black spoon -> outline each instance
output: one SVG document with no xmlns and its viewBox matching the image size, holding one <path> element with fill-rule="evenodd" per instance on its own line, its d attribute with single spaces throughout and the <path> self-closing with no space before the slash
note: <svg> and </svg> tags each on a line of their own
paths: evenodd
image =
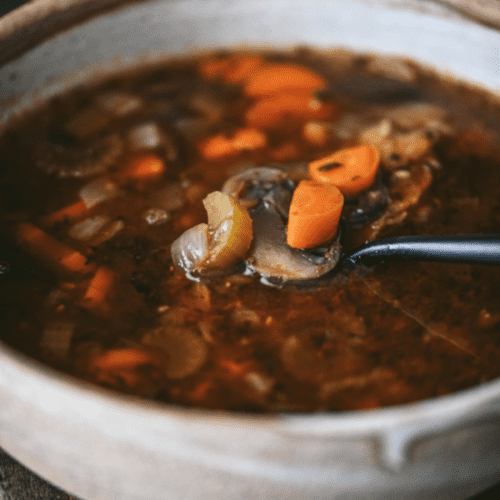
<svg viewBox="0 0 500 500">
<path fill-rule="evenodd" d="M 424 261 L 433 262 L 500 265 L 500 234 L 491 234 L 426 235 L 393 237 L 370 241 L 362 246 L 346 252 L 341 258 L 336 268 L 352 269 L 359 265 L 372 266 L 384 261 Z"/>
</svg>

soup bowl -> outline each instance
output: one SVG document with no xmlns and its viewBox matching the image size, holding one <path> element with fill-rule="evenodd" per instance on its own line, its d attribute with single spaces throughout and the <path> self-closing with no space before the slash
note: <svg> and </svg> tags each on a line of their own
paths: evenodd
<svg viewBox="0 0 500 500">
<path fill-rule="evenodd" d="M 30 469 L 65 490 L 87 500 L 235 499 L 400 499 L 465 499 L 497 481 L 500 473 L 500 379 L 458 393 L 412 404 L 369 411 L 336 413 L 263 415 L 201 410 L 162 405 L 121 395 L 74 379 L 35 362 L 4 344 L 0 344 L 0 446 Z M 323 48 L 338 46 L 360 51 L 407 57 L 458 78 L 465 79 L 495 92 L 500 88 L 500 34 L 493 29 L 464 18 L 442 6 L 419 1 L 321 0 L 161 0 L 139 1 L 93 0 L 36 0 L 0 20 L 0 131 L 22 112 L 63 91 L 114 72 L 182 55 L 223 47 L 244 46 L 288 48 L 303 44 Z"/>
</svg>

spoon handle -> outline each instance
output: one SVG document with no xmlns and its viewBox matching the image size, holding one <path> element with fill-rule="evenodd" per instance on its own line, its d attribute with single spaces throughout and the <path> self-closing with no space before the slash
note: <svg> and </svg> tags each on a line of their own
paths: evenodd
<svg viewBox="0 0 500 500">
<path fill-rule="evenodd" d="M 344 258 L 344 264 L 351 265 L 373 265 L 386 260 L 393 261 L 423 261 L 453 263 L 482 264 L 495 265 L 500 264 L 500 234 L 460 234 L 458 235 L 427 235 L 392 237 L 372 241 L 346 254 Z"/>
</svg>

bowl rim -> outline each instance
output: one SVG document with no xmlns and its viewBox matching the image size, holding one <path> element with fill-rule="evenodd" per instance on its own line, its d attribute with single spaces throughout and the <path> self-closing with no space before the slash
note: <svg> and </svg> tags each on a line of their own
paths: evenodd
<svg viewBox="0 0 500 500">
<path fill-rule="evenodd" d="M 26 392 L 26 387 L 35 375 L 39 385 L 52 391 L 66 401 L 77 401 L 82 405 L 95 405 L 108 408 L 112 413 L 136 415 L 141 414 L 150 417 L 169 417 L 197 425 L 201 422 L 212 422 L 215 417 L 218 423 L 228 427 L 269 425 L 284 434 L 292 435 L 331 437 L 345 437 L 347 430 L 350 437 L 383 434 L 402 428 L 418 430 L 419 437 L 436 433 L 440 428 L 458 429 L 470 424 L 498 419 L 500 415 L 500 378 L 473 387 L 448 394 L 407 404 L 390 406 L 367 410 L 357 410 L 338 412 L 294 412 L 256 413 L 207 409 L 168 404 L 129 395 L 95 385 L 46 365 L 0 341 L 0 393 L 4 389 L 22 399 Z M 19 382 L 13 385 L 4 382 L 15 378 Z M 10 371 L 8 380 L 2 375 Z M 39 406 L 36 401 L 33 406 Z"/>
</svg>

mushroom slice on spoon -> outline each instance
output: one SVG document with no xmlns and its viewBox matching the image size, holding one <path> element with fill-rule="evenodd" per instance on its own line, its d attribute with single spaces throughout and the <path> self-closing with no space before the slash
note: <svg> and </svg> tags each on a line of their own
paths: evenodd
<svg viewBox="0 0 500 500">
<path fill-rule="evenodd" d="M 317 278 L 331 270 L 339 260 L 341 248 L 339 241 L 332 241 L 319 248 L 308 250 L 291 248 L 286 242 L 286 230 L 289 208 L 294 188 L 294 184 L 282 169 L 262 167 L 250 169 L 229 179 L 225 184 L 222 191 L 234 197 L 242 204 L 247 206 L 253 222 L 253 239 L 245 261 L 248 269 L 259 274 L 269 282 L 276 283 Z"/>
</svg>

